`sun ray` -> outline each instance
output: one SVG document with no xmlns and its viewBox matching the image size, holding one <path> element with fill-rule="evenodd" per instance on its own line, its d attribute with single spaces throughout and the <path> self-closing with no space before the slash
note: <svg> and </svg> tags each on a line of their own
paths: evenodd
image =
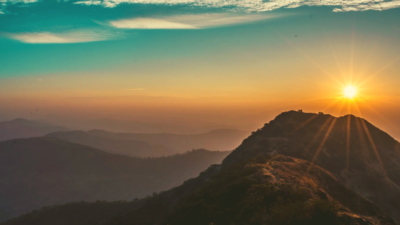
<svg viewBox="0 0 400 225">
<path fill-rule="evenodd" d="M 362 65 L 359 67 L 362 73 L 366 73 L 364 72 L 369 71 L 365 68 L 371 68 L 366 66 L 371 64 L 370 63 L 373 57 L 374 53 L 378 46 L 379 45 L 375 42 L 372 49 L 371 50 L 368 55 L 368 56 Z"/>
<path fill-rule="evenodd" d="M 364 104 L 363 105 L 373 112 L 374 114 L 378 116 L 386 122 L 391 126 L 394 128 L 396 127 L 393 127 L 392 122 L 391 124 L 389 120 L 388 120 L 381 114 L 367 103 L 365 100 L 361 99 L 360 98 L 360 102 Z"/>
<path fill-rule="evenodd" d="M 326 75 L 328 76 L 338 84 L 340 84 L 339 80 L 338 80 L 332 75 L 328 72 L 320 65 L 314 60 L 306 54 L 303 50 L 298 47 L 291 41 L 286 38 L 281 34 L 279 35 L 291 46 L 297 51 L 305 58 L 315 66 Z"/>
<path fill-rule="evenodd" d="M 314 137 L 304 149 L 304 152 L 306 152 L 306 154 L 318 139 L 319 137 L 322 133 L 322 132 L 326 127 L 329 123 L 330 122 L 331 122 L 333 118 L 331 117 L 329 117 L 322 125 L 318 131 L 315 135 Z"/>
<path fill-rule="evenodd" d="M 346 138 L 346 169 L 349 170 L 349 163 L 350 147 L 350 142 L 351 138 L 350 140 L 351 132 L 351 115 L 348 115 L 347 117 L 347 121 Z"/>
<path fill-rule="evenodd" d="M 317 117 L 318 117 L 318 114 L 316 114 L 312 116 L 304 122 L 302 123 L 293 130 L 290 134 L 292 134 L 300 129 L 309 123 Z M 335 101 L 331 103 L 323 109 L 322 108 L 322 112 L 326 111 L 327 110 L 338 102 L 340 102 L 340 99 L 336 99 Z"/>
<path fill-rule="evenodd" d="M 374 141 L 365 122 L 364 120 L 361 120 L 368 139 L 373 149 L 377 159 L 385 176 L 387 176 L 387 173 L 385 169 L 379 153 L 376 146 Z"/>
<path fill-rule="evenodd" d="M 331 123 L 322 141 L 318 147 L 311 162 L 313 162 L 311 163 L 309 168 L 311 168 L 313 164 L 317 158 L 325 143 L 330 134 L 331 131 L 337 120 L 337 118 L 333 118 Z"/>
<path fill-rule="evenodd" d="M 316 114 L 312 116 L 304 122 L 302 123 L 293 130 L 290 134 L 292 134 L 299 130 L 306 125 L 316 118 L 318 115 Z"/>
<path fill-rule="evenodd" d="M 332 42 L 331 42 L 328 40 L 327 40 L 329 48 L 331 49 L 332 55 L 340 72 L 342 77 L 343 77 L 345 73 L 344 72 L 343 67 L 340 63 L 336 54 L 332 46 Z"/>
<path fill-rule="evenodd" d="M 352 83 L 353 82 L 354 68 L 354 62 L 355 46 L 355 35 L 354 22 L 353 20 L 353 25 L 351 45 L 350 63 L 350 81 L 348 82 Z"/>
<path fill-rule="evenodd" d="M 378 161 L 385 176 L 387 176 L 387 173 L 385 169 L 379 153 L 376 146 L 374 141 L 365 122 L 364 119 L 362 119 L 360 118 L 361 123 L 366 135 L 369 142 L 375 154 L 376 158 Z M 355 107 L 358 111 L 358 113 L 362 116 L 361 112 L 359 109 L 358 105 L 355 102 Z"/>
<path fill-rule="evenodd" d="M 361 125 L 360 118 L 356 117 L 355 119 L 358 135 L 359 133 L 359 139 L 361 146 L 362 149 L 367 149 L 367 145 L 365 139 L 365 137 L 362 126 Z"/>
<path fill-rule="evenodd" d="M 338 106 L 337 104 L 336 111 L 334 113 L 337 115 L 341 115 L 342 112 L 346 105 L 347 103 L 348 105 L 348 100 L 346 101 L 347 100 L 342 101 L 344 100 L 340 101 L 339 100 Z"/>
<path fill-rule="evenodd" d="M 398 58 L 393 60 L 385 65 L 380 69 L 376 72 L 370 76 L 364 79 L 359 85 L 363 85 L 369 81 L 376 76 L 380 74 L 385 70 L 395 64 L 400 61 L 400 57 Z"/>
</svg>

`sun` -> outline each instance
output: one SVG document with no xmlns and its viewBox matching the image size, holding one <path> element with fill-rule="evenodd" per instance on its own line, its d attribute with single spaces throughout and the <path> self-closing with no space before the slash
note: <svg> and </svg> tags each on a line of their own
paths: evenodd
<svg viewBox="0 0 400 225">
<path fill-rule="evenodd" d="M 353 85 L 349 85 L 347 86 L 343 89 L 344 98 L 345 97 L 351 99 L 355 97 L 357 95 L 357 91 L 356 87 L 352 86 Z"/>
</svg>

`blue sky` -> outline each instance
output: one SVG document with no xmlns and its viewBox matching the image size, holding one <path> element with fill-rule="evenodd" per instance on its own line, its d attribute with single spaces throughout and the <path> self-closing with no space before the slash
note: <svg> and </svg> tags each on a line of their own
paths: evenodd
<svg viewBox="0 0 400 225">
<path fill-rule="evenodd" d="M 0 46 L 2 50 L 0 57 L 3 64 L 0 70 L 0 77 L 5 77 L 43 73 L 113 69 L 148 60 L 210 53 L 209 49 L 235 49 L 282 44 L 282 37 L 291 40 L 296 36 L 303 39 L 325 35 L 350 32 L 355 29 L 367 35 L 379 33 L 396 38 L 399 32 L 397 22 L 400 16 L 397 1 L 279 1 L 272 2 L 254 1 L 192 1 L 188 0 L 154 1 L 144 0 L 130 1 L 55 1 L 51 0 L 37 1 L 14 1 L 2 0 L 0 19 Z"/>
</svg>

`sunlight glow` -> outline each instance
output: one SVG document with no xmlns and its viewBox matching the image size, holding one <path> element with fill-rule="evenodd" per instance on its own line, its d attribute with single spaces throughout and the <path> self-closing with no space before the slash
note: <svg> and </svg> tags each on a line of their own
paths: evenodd
<svg viewBox="0 0 400 225">
<path fill-rule="evenodd" d="M 344 97 L 351 99 L 355 97 L 357 94 L 357 90 L 354 86 L 350 85 L 346 86 L 343 90 Z"/>
</svg>

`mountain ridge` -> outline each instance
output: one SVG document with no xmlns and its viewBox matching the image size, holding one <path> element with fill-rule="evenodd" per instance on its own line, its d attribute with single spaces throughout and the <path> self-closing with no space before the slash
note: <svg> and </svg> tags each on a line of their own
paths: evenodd
<svg viewBox="0 0 400 225">
<path fill-rule="evenodd" d="M 243 138 L 248 136 L 248 132 L 234 129 L 226 129 L 214 130 L 206 133 L 187 135 L 168 133 L 156 133 L 152 134 L 142 133 L 117 133 L 94 129 L 96 130 L 84 131 L 71 131 L 51 133 L 45 136 L 66 140 L 71 142 L 90 146 L 107 152 L 131 156 L 148 157 L 155 157 L 168 155 L 185 152 L 191 149 L 203 149 L 219 151 L 223 150 L 231 150 L 238 146 Z"/>
<path fill-rule="evenodd" d="M 2 200 L 0 204 L 0 219 L 5 220 L 44 206 L 82 200 L 89 201 L 105 200 L 109 201 L 124 200 L 130 200 L 148 195 L 171 188 L 180 184 L 185 180 L 196 176 L 211 164 L 220 163 L 229 152 L 219 152 L 203 150 L 198 150 L 166 157 L 142 159 L 108 153 L 86 146 L 48 137 L 17 139 L 0 142 L 0 196 Z"/>
<path fill-rule="evenodd" d="M 2 141 L 20 138 L 26 138 L 43 136 L 53 132 L 62 131 L 68 131 L 69 129 L 64 127 L 45 122 L 29 120 L 22 118 L 16 118 L 12 120 L 0 122 L 0 141 Z"/>
</svg>

